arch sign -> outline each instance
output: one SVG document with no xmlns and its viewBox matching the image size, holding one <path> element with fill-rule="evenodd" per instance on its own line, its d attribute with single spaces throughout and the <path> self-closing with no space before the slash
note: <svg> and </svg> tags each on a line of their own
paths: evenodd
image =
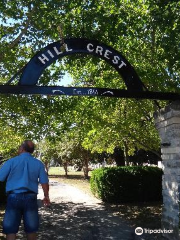
<svg viewBox="0 0 180 240">
<path fill-rule="evenodd" d="M 60 42 L 56 42 L 49 45 L 42 51 L 38 52 L 30 61 L 27 65 L 20 79 L 20 85 L 33 85 L 37 84 L 39 78 L 44 70 L 51 64 L 55 61 L 65 56 L 76 54 L 90 54 L 98 57 L 104 60 L 114 67 L 122 77 L 128 89 L 137 90 L 142 90 L 142 84 L 139 78 L 134 70 L 128 61 L 119 53 L 113 49 L 103 44 L 100 44 L 98 41 L 85 39 L 68 39 L 64 41 L 64 50 Z"/>
<path fill-rule="evenodd" d="M 65 39 L 64 42 L 58 41 L 48 45 L 43 49 L 36 54 L 27 64 L 24 68 L 19 80 L 18 85 L 0 85 L 0 93 L 23 94 L 32 94 L 55 95 L 90 96 L 105 96 L 109 97 L 132 98 L 162 99 L 173 100 L 180 99 L 179 94 L 174 93 L 170 93 L 150 92 L 146 90 L 142 82 L 133 68 L 123 55 L 111 47 L 104 44 L 100 43 L 96 40 L 85 39 L 81 38 L 73 38 L 71 39 Z M 69 55 L 73 55 L 77 53 L 79 58 L 81 54 L 89 54 L 97 57 L 104 60 L 114 68 L 119 74 L 122 78 L 128 90 L 120 89 L 78 87 L 46 86 L 38 86 L 38 81 L 40 77 L 43 73 L 46 68 L 57 60 Z M 16 74 L 8 83 L 12 82 L 12 80 L 19 74 Z"/>
</svg>

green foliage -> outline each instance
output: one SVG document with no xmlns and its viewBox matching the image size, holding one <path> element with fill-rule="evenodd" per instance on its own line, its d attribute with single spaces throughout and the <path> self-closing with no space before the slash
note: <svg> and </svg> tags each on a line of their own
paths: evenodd
<svg viewBox="0 0 180 240">
<path fill-rule="evenodd" d="M 160 91 L 179 91 L 179 71 L 180 67 L 179 56 L 180 19 L 179 15 L 180 5 L 179 1 L 159 1 L 151 0 L 123 1 L 111 0 L 87 1 L 73 0 L 30 1 L 19 0 L 15 1 L 0 1 L 0 67 L 1 73 L 0 80 L 1 84 L 6 82 L 31 59 L 34 54 L 49 43 L 65 38 L 83 37 L 97 40 L 108 45 L 121 52 L 134 67 L 148 90 Z M 106 99 L 82 97 L 73 97 L 15 96 L 6 95 L 0 98 L 0 132 L 2 137 L 0 153 L 7 156 L 11 150 L 11 140 L 15 139 L 17 147 L 21 139 L 30 138 L 38 141 L 46 137 L 59 139 L 74 127 L 74 131 L 79 131 L 79 136 L 82 148 L 94 152 L 108 152 L 112 153 L 115 147 L 123 149 L 126 154 L 133 155 L 135 149 L 155 150 L 159 149 L 159 138 L 154 126 L 153 113 L 156 109 L 153 102 L 144 100 L 140 101 L 123 99 Z M 59 85 L 63 74 L 68 71 L 73 79 L 73 85 L 78 86 L 125 88 L 125 84 L 115 70 L 105 62 L 95 57 L 78 54 L 79 55 L 67 57 L 60 61 L 53 64 L 43 72 L 38 85 Z M 61 25 L 62 35 L 57 29 Z M 164 107 L 165 102 L 159 104 Z"/>
<path fill-rule="evenodd" d="M 1 124 L 0 122 L 0 136 L 1 134 L 0 143 L 0 156 L 5 160 L 6 160 L 12 157 L 17 154 L 18 149 L 22 141 L 24 140 L 22 135 L 16 132 L 14 128 L 12 126 L 8 126 L 8 124 Z"/>
<path fill-rule="evenodd" d="M 83 146 L 94 151 L 100 152 L 105 151 L 112 153 L 115 147 L 119 147 L 124 150 L 126 144 L 128 150 L 128 154 L 132 156 L 136 148 L 142 148 L 150 150 L 153 149 L 158 149 L 159 145 L 159 138 L 156 130 L 154 126 L 153 117 L 153 104 L 148 101 L 143 101 L 139 102 L 132 100 L 126 99 L 111 99 L 101 99 L 95 104 L 96 110 L 92 114 L 87 120 L 88 127 L 92 123 L 92 128 L 88 131 L 86 138 L 84 139 Z"/>
<path fill-rule="evenodd" d="M 2 1 L 0 4 L 0 18 L 1 22 L 0 31 L 1 46 L 0 49 L 0 66 L 4 83 L 16 71 L 22 68 L 27 61 L 33 56 L 35 52 L 45 46 L 50 42 L 60 40 L 60 34 L 57 29 L 61 24 L 63 35 L 65 38 L 80 37 L 93 38 L 110 45 L 124 54 L 135 68 L 142 79 L 149 89 L 176 90 L 180 87 L 178 86 L 179 72 L 179 55 L 178 51 L 179 43 L 179 18 L 180 2 L 175 0 L 171 1 L 143 1 L 139 0 L 135 1 L 109 0 L 91 1 L 61 1 L 55 0 L 42 2 L 18 0 L 19 1 Z M 68 57 L 65 62 L 67 65 L 67 70 L 75 76 L 82 76 L 81 66 L 85 66 L 84 80 L 92 81 L 98 83 L 101 79 L 101 83 L 110 84 L 109 79 L 117 81 L 117 75 L 103 63 L 99 63 L 95 58 L 91 60 L 85 57 L 78 57 L 72 62 Z M 56 66 L 51 80 L 57 81 L 59 66 Z M 94 68 L 91 62 L 95 63 Z M 48 72 L 46 76 L 50 76 Z"/>
<path fill-rule="evenodd" d="M 74 130 L 73 127 L 67 132 L 66 132 L 60 141 L 56 143 L 56 148 L 62 164 L 66 169 L 67 171 L 67 166 L 76 164 L 77 166 L 81 168 L 83 167 L 85 179 L 86 178 L 88 177 L 88 161 L 89 163 L 91 156 L 92 158 L 90 151 L 89 151 L 82 147 L 82 140 L 81 131 L 76 131 L 76 127 Z"/>
<path fill-rule="evenodd" d="M 158 168 L 154 167 L 114 167 L 112 168 L 105 168 L 97 169 L 92 172 L 90 183 L 91 185 L 91 189 L 94 195 L 100 198 L 105 202 L 117 203 L 136 202 L 145 202 L 156 201 L 161 200 L 162 196 L 162 170 Z"/>
<path fill-rule="evenodd" d="M 55 143 L 51 141 L 50 140 L 45 138 L 37 143 L 36 148 L 36 157 L 37 157 L 44 163 L 47 173 L 49 173 L 49 169 L 51 162 L 57 162 L 59 158 L 58 159 L 58 154 L 57 152 Z"/>
</svg>

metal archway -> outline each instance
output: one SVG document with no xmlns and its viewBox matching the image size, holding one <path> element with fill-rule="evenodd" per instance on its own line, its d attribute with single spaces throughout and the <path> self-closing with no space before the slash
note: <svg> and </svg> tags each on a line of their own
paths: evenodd
<svg viewBox="0 0 180 240">
<path fill-rule="evenodd" d="M 26 65 L 22 70 L 22 73 L 19 80 L 18 85 L 8 85 L 18 76 L 19 72 L 5 85 L 0 85 L 0 93 L 21 94 L 32 94 L 55 95 L 87 96 L 102 96 L 124 98 L 149 99 L 171 100 L 175 100 L 180 99 L 180 95 L 177 93 L 153 92 L 147 91 L 147 90 L 138 76 L 134 69 L 124 56 L 113 48 L 101 43 L 96 40 L 85 39 L 81 38 L 73 38 L 71 39 L 66 39 L 62 42 L 58 41 L 48 45 L 42 50 L 37 53 Z M 51 86 L 37 86 L 38 80 L 42 74 L 44 70 L 56 60 L 64 57 L 65 56 L 72 55 L 75 54 L 90 54 L 98 57 L 104 60 L 110 64 L 121 76 L 128 90 L 121 89 L 95 88 L 73 87 Z"/>
<path fill-rule="evenodd" d="M 142 91 L 143 87 L 142 83 L 135 71 L 129 62 L 118 52 L 112 48 L 104 44 L 100 44 L 97 40 L 82 39 L 76 38 L 74 39 L 64 39 L 64 48 L 65 49 L 61 50 L 63 47 L 60 41 L 50 44 L 41 51 L 36 54 L 29 62 L 26 66 L 20 79 L 19 85 L 36 85 L 39 78 L 45 69 L 55 61 L 68 55 L 73 55 L 78 53 L 83 54 L 90 54 L 98 57 L 104 60 L 114 67 L 116 70 L 122 77 L 126 85 L 128 90 L 135 90 Z"/>
</svg>

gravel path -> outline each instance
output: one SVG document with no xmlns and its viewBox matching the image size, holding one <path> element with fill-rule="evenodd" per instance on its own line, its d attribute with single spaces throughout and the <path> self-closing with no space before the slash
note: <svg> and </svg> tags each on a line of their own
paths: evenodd
<svg viewBox="0 0 180 240">
<path fill-rule="evenodd" d="M 38 199 L 40 219 L 40 223 L 41 221 L 38 239 L 39 240 L 85 240 L 142 240 L 146 239 L 151 240 L 150 235 L 146 238 L 134 234 L 135 229 L 131 227 L 125 220 L 119 217 L 111 215 L 113 214 L 105 209 L 101 201 L 89 195 L 84 193 L 76 188 L 66 184 L 62 184 L 58 182 L 50 182 L 50 189 L 51 207 L 47 208 L 43 207 L 40 199 L 44 198 L 42 189 L 39 189 Z M 17 239 L 25 239 L 22 226 Z"/>
</svg>

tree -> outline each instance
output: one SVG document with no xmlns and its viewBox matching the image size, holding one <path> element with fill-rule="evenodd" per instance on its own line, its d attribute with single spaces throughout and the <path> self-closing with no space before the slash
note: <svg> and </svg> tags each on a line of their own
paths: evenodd
<svg viewBox="0 0 180 240">
<path fill-rule="evenodd" d="M 56 161 L 57 163 L 58 159 L 58 153 L 57 153 L 55 145 L 47 138 L 45 138 L 38 142 L 37 145 L 36 154 L 39 159 L 45 164 L 45 167 L 48 175 L 49 172 L 49 168 L 52 162 Z"/>
<path fill-rule="evenodd" d="M 66 137 L 66 141 L 64 137 L 63 141 L 57 143 L 56 147 L 58 154 L 59 159 L 61 160 L 61 164 L 63 165 L 65 171 L 65 175 L 67 178 L 68 174 L 68 168 L 69 164 L 73 162 L 72 152 L 73 150 L 73 143 L 69 141 L 68 140 Z"/>
<path fill-rule="evenodd" d="M 117 1 L 113 0 L 87 1 L 57 1 L 57 0 L 42 2 L 18 0 L 19 1 L 1 1 L 0 6 L 0 18 L 1 22 L 0 31 L 1 40 L 0 55 L 1 83 L 5 83 L 19 70 L 25 65 L 34 54 L 49 43 L 71 37 L 80 37 L 93 38 L 113 47 L 122 53 L 134 67 L 148 90 L 163 91 L 179 91 L 179 43 L 180 27 L 178 23 L 180 19 L 179 12 L 180 8 L 179 1 L 149 1 Z M 142 101 L 119 99 L 76 98 L 64 97 L 55 98 L 51 97 L 33 96 L 0 96 L 1 112 L 4 117 L 0 121 L 2 126 L 12 127 L 18 136 L 32 138 L 40 140 L 46 135 L 50 138 L 61 138 L 64 132 L 69 130 L 73 124 L 81 133 L 80 145 L 87 150 L 101 152 L 106 151 L 112 153 L 115 147 L 123 148 L 126 158 L 133 154 L 136 148 L 155 150 L 159 148 L 159 139 L 153 123 L 153 114 L 155 107 L 152 101 L 142 100 Z M 78 55 L 66 57 L 57 64 L 52 64 L 44 73 L 39 81 L 39 85 L 58 84 L 65 71 L 69 72 L 74 80 L 75 86 L 90 86 L 120 88 L 126 87 L 120 76 L 107 63 L 91 56 Z M 160 106 L 164 106 L 167 102 L 159 102 Z M 61 25 L 61 32 L 56 29 Z M 11 115 L 10 121 L 5 121 Z"/>
<path fill-rule="evenodd" d="M 114 153 L 112 154 L 112 158 L 113 157 L 115 161 L 117 166 L 125 166 L 125 162 L 124 153 L 120 148 L 116 147 L 115 146 Z"/>
<path fill-rule="evenodd" d="M 23 136 L 15 132 L 13 128 L 12 127 L 0 124 L 0 136 L 1 134 L 0 143 L 0 158 L 4 159 L 2 160 L 4 161 L 17 155 L 18 151 L 18 149 L 23 140 Z"/>
<path fill-rule="evenodd" d="M 57 143 L 56 148 L 58 152 L 58 155 L 61 159 L 62 163 L 64 167 L 66 176 L 68 175 L 68 170 L 67 168 L 69 164 L 74 165 L 72 164 L 76 164 L 80 161 L 83 168 L 84 174 L 84 178 L 86 179 L 88 178 L 89 166 L 89 160 L 90 162 L 92 156 L 91 155 L 90 151 L 86 150 L 81 144 L 81 137 L 79 134 L 81 133 L 80 129 L 79 132 L 72 128 L 70 131 L 65 133 L 63 138 L 58 142 Z"/>
<path fill-rule="evenodd" d="M 168 88 L 177 90 L 178 86 L 177 84 L 179 69 L 178 41 L 180 32 L 178 23 L 179 21 L 179 2 L 175 0 L 169 1 L 142 1 L 138 0 L 133 2 L 109 0 L 104 4 L 106 0 L 94 1 L 57 1 L 57 0 L 42 2 L 37 2 L 19 0 L 15 2 L 11 1 L 2 1 L 0 4 L 1 16 L 1 46 L 0 53 L 2 76 L 6 77 L 5 81 L 10 78 L 11 74 L 22 68 L 28 59 L 33 56 L 35 52 L 52 41 L 59 40 L 60 34 L 57 28 L 61 25 L 64 37 L 82 37 L 93 38 L 112 46 L 116 49 L 122 51 L 128 58 L 149 89 L 160 89 L 167 90 Z M 57 75 L 55 74 L 54 79 L 50 79 L 57 81 Z M 58 72 L 59 66 L 53 69 Z M 80 64 L 78 58 L 75 64 Z M 81 58 L 83 63 L 88 61 Z M 165 85 L 159 84 L 161 82 L 167 83 Z M 67 57 L 66 64 L 69 61 Z M 67 67 L 70 72 L 71 68 Z"/>
<path fill-rule="evenodd" d="M 147 164 L 153 164 L 158 165 L 158 161 L 162 161 L 162 159 L 152 152 L 150 151 L 146 151 L 142 149 L 135 151 L 135 154 L 132 156 L 130 156 L 130 161 L 135 165 L 143 165 L 144 163 Z"/>
</svg>

